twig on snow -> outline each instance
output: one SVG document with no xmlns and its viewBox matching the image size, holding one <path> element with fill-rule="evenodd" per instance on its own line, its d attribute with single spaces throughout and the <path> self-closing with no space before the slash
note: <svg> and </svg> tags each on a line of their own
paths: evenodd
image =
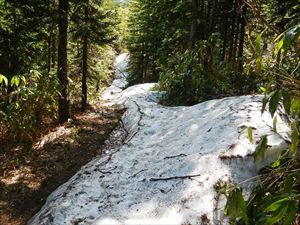
<svg viewBox="0 0 300 225">
<path fill-rule="evenodd" d="M 137 176 L 139 174 L 147 170 L 148 169 L 142 169 L 142 170 L 129 177 L 129 178 L 133 178 Z"/>
<path fill-rule="evenodd" d="M 111 169 L 106 171 L 98 169 L 99 172 L 103 174 L 112 174 L 111 170 L 112 172 L 114 170 L 118 167 L 116 165 L 113 169 L 112 167 Z"/>
<path fill-rule="evenodd" d="M 188 155 L 184 154 L 178 154 L 180 155 L 170 156 L 164 157 L 164 159 L 170 159 L 180 157 L 185 157 Z"/>
<path fill-rule="evenodd" d="M 191 175 L 181 176 L 167 177 L 151 178 L 150 177 L 149 181 L 166 181 L 176 179 L 188 179 L 201 176 L 201 174 L 197 174 L 195 175 Z"/>
</svg>

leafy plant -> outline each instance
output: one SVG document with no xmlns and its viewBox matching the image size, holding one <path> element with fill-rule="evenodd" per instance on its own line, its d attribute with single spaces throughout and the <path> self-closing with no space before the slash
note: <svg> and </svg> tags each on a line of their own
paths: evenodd
<svg viewBox="0 0 300 225">
<path fill-rule="evenodd" d="M 284 52 L 285 52 L 292 46 L 300 41 L 300 25 L 295 25 L 280 35 L 275 39 L 275 42 L 278 42 L 274 52 L 276 56 L 281 50 Z"/>
<path fill-rule="evenodd" d="M 275 86 L 270 85 L 262 89 L 265 93 L 262 108 L 262 114 L 268 106 L 269 112 L 273 118 L 273 131 L 277 132 L 276 123 L 277 125 L 277 116 L 274 115 L 279 108 L 284 109 L 287 123 L 289 123 L 291 128 L 289 148 L 283 150 L 276 161 L 272 163 L 261 171 L 259 185 L 254 188 L 249 198 L 246 202 L 247 210 L 243 210 L 244 201 L 239 198 L 243 198 L 242 193 L 239 188 L 229 189 L 229 195 L 227 195 L 227 205 L 225 212 L 230 218 L 234 225 L 240 217 L 243 224 L 271 225 L 276 224 L 288 225 L 292 224 L 299 212 L 300 206 L 300 163 L 299 140 L 300 142 L 299 122 L 300 116 L 299 91 L 293 91 L 283 87 L 279 90 L 270 90 Z M 277 49 L 287 50 L 292 44 L 294 39 L 299 37 L 299 28 L 296 26 L 279 36 L 276 40 L 280 40 L 277 46 Z M 259 161 L 264 160 L 266 151 L 268 147 L 268 141 L 267 136 L 264 136 L 257 146 L 254 155 L 255 161 Z M 238 201 L 242 209 L 238 210 L 234 205 L 233 201 Z M 251 143 L 252 138 L 252 132 L 249 127 L 248 134 Z M 297 81 L 290 77 L 286 82 L 294 81 L 297 85 Z M 245 213 L 249 219 L 249 223 L 246 219 Z"/>
<path fill-rule="evenodd" d="M 219 65 L 219 55 L 213 53 L 209 60 L 207 59 L 207 55 L 213 52 L 219 52 L 220 39 L 218 34 L 212 34 L 208 39 L 200 41 L 196 44 L 197 48 L 193 51 L 187 50 L 183 53 L 174 54 L 174 58 L 170 59 L 166 68 L 162 68 L 162 71 L 160 75 L 159 85 L 159 89 L 165 93 L 163 96 L 162 102 L 173 105 L 190 105 L 207 100 L 222 96 L 228 95 L 230 88 L 230 78 L 226 75 L 232 71 L 230 65 L 225 63 Z M 237 75 L 233 73 L 233 77 Z"/>
<path fill-rule="evenodd" d="M 1 74 L 0 75 L 0 84 L 4 84 L 4 85 L 8 86 L 8 81 L 7 77 Z"/>
<path fill-rule="evenodd" d="M 6 124 L 10 131 L 18 139 L 22 136 L 28 136 L 35 126 L 39 124 L 43 117 L 52 115 L 56 110 L 56 97 L 58 94 L 58 84 L 56 76 L 54 74 L 50 74 L 47 76 L 42 76 L 37 70 L 33 70 L 29 73 L 21 76 L 15 76 L 9 81 L 8 85 L 3 86 L 0 88 L 1 92 L 0 97 L 1 101 L 0 106 L 0 119 L 2 125 Z"/>
<path fill-rule="evenodd" d="M 236 221 L 242 221 L 247 225 L 249 224 L 249 221 L 247 213 L 246 203 L 243 197 L 241 189 L 237 187 L 233 187 L 228 196 L 228 200 L 225 207 L 224 213 L 230 217 L 230 220 L 231 224 L 235 224 Z"/>
</svg>

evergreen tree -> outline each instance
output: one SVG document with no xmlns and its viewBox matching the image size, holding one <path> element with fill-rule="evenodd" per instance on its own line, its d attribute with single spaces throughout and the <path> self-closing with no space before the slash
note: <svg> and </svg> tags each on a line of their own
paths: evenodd
<svg viewBox="0 0 300 225">
<path fill-rule="evenodd" d="M 46 3 L 35 0 L 19 1 L 5 0 L 1 0 L 0 5 L 0 73 L 5 75 L 10 79 L 15 75 L 19 75 L 26 72 L 35 65 L 42 66 L 41 59 L 45 57 L 44 50 L 46 46 L 44 42 L 47 32 L 44 27 L 44 24 L 47 19 L 46 11 L 48 7 Z"/>
<path fill-rule="evenodd" d="M 67 50 L 68 27 L 68 19 L 69 1 L 67 0 L 59 0 L 59 29 L 58 56 L 58 78 L 60 82 L 60 86 L 61 86 L 58 104 L 59 118 L 59 122 L 62 123 L 67 121 L 70 116 L 69 106 L 68 85 L 68 73 Z"/>
<path fill-rule="evenodd" d="M 156 1 L 143 0 L 139 1 L 133 0 L 130 6 L 131 15 L 129 25 L 130 34 L 127 45 L 131 55 L 129 82 L 132 84 L 159 80 L 160 88 L 166 92 L 165 99 L 172 104 L 193 104 L 203 100 L 235 94 L 245 94 L 256 89 L 257 78 L 252 79 L 253 75 L 252 69 L 256 70 L 256 77 L 258 68 L 244 68 L 247 59 L 244 55 L 249 54 L 248 48 L 245 54 L 245 48 L 249 43 L 254 55 L 259 54 L 252 40 L 254 33 L 250 31 L 256 26 L 259 28 L 263 25 L 268 26 L 271 30 L 280 33 L 285 29 L 279 24 L 295 23 L 297 16 L 297 1 L 270 1 L 240 0 L 198 0 L 186 1 L 178 0 L 170 2 L 166 0 Z M 261 13 L 267 11 L 267 16 Z M 275 25 L 270 25 L 273 19 Z M 278 58 L 278 62 L 281 58 L 279 53 Z M 254 12 L 255 17 L 249 13 Z"/>
<path fill-rule="evenodd" d="M 88 61 L 90 55 L 88 50 L 94 45 L 92 44 L 103 45 L 109 43 L 116 39 L 115 34 L 113 31 L 113 27 L 117 24 L 112 20 L 115 16 L 109 11 L 104 12 L 100 7 L 103 1 L 95 0 L 90 0 L 80 1 L 74 0 L 74 4 L 75 2 L 72 18 L 74 25 L 73 37 L 77 42 L 78 40 L 81 47 L 81 53 L 80 51 L 82 70 L 81 68 L 82 80 L 82 110 L 84 111 L 87 106 L 87 81 L 89 69 Z"/>
</svg>

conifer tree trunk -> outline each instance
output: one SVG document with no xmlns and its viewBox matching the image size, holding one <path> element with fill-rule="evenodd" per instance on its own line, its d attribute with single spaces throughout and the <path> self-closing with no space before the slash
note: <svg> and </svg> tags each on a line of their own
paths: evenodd
<svg viewBox="0 0 300 225">
<path fill-rule="evenodd" d="M 146 60 L 145 58 L 146 54 L 145 47 L 145 43 L 142 43 L 141 60 L 141 68 L 142 66 L 141 73 L 142 71 L 141 76 L 141 83 L 145 83 L 146 69 Z"/>
<path fill-rule="evenodd" d="M 206 32 L 205 27 L 205 23 L 203 19 L 202 20 L 202 16 L 205 12 L 205 3 L 204 1 L 200 1 L 199 4 L 198 16 L 197 19 L 201 20 L 199 21 L 200 23 L 198 27 L 199 27 L 199 32 L 198 30 L 199 36 L 200 38 L 204 37 L 204 35 Z"/>
<path fill-rule="evenodd" d="M 47 39 L 47 46 L 48 50 L 47 57 L 47 70 L 49 73 L 51 69 L 51 65 L 52 49 L 52 40 L 50 32 L 48 35 L 49 35 Z"/>
<path fill-rule="evenodd" d="M 209 34 L 211 35 L 214 31 L 215 21 L 217 17 L 217 0 L 211 0 L 211 10 L 209 24 Z"/>
<path fill-rule="evenodd" d="M 227 42 L 228 40 L 228 27 L 229 23 L 228 22 L 229 13 L 228 10 L 225 14 L 225 16 L 224 21 L 225 19 L 224 26 L 223 40 L 222 55 L 222 60 L 225 61 L 226 57 Z"/>
<path fill-rule="evenodd" d="M 87 107 L 87 82 L 88 64 L 88 39 L 85 35 L 83 42 L 83 46 L 82 61 L 82 111 L 85 111 Z"/>
<path fill-rule="evenodd" d="M 148 64 L 149 58 L 147 53 L 145 53 L 143 57 L 143 63 L 144 61 L 143 68 L 144 68 L 143 72 L 144 70 L 143 75 L 143 79 L 142 83 L 147 83 L 147 79 L 148 73 L 147 75 L 148 71 Z"/>
<path fill-rule="evenodd" d="M 58 111 L 59 115 L 59 122 L 62 123 L 66 122 L 70 116 L 69 108 L 68 89 L 68 81 L 67 48 L 67 42 L 68 20 L 68 0 L 59 0 L 59 34 L 58 57 L 58 78 L 61 86 L 59 98 L 59 107 Z"/>
<path fill-rule="evenodd" d="M 241 0 L 242 8 L 242 14 L 240 18 L 241 18 L 241 27 L 239 37 L 239 44 L 238 53 L 239 71 L 242 72 L 243 70 L 243 62 L 244 64 L 243 57 L 244 49 L 245 33 L 245 29 L 246 23 L 245 18 L 247 11 L 247 5 L 242 3 L 244 2 L 242 1 Z"/>
<path fill-rule="evenodd" d="M 193 49 L 196 39 L 197 25 L 197 21 L 198 7 L 199 3 L 198 0 L 192 0 L 192 18 L 190 30 L 190 36 L 189 40 L 188 47 L 190 51 Z"/>
<path fill-rule="evenodd" d="M 234 56 L 233 58 L 234 52 L 234 44 L 236 29 L 236 20 L 237 14 L 236 16 L 237 6 L 236 1 L 238 0 L 233 0 L 233 10 L 231 18 L 231 28 L 230 33 L 231 31 L 229 42 L 230 40 L 229 47 L 229 51 L 228 60 L 229 62 L 233 62 L 234 60 Z"/>
<path fill-rule="evenodd" d="M 48 73 L 50 72 L 51 68 L 52 49 L 52 28 L 51 24 L 48 24 L 48 29 L 47 46 L 47 69 Z M 48 10 L 47 15 L 48 17 L 52 16 L 50 14 L 51 3 L 50 5 L 50 0 L 48 0 L 48 6 L 47 10 Z"/>
<path fill-rule="evenodd" d="M 18 61 L 16 55 L 16 38 L 18 30 L 17 23 L 17 19 L 16 8 L 13 8 L 12 12 L 13 18 L 13 34 L 8 42 L 8 46 L 9 51 L 8 58 L 7 66 L 7 70 L 6 74 L 9 80 L 15 75 L 14 72 L 16 66 L 17 68 L 17 64 L 16 62 Z M 7 89 L 7 93 L 10 94 L 14 89 L 12 85 L 10 84 L 9 84 Z"/>
<path fill-rule="evenodd" d="M 243 0 L 240 0 L 241 9 L 240 22 L 240 31 L 239 38 L 238 57 L 238 70 L 240 78 L 239 79 L 240 83 L 239 81 L 238 88 L 241 95 L 243 92 L 244 81 L 243 72 L 244 57 L 243 59 L 244 48 L 245 34 L 246 19 L 245 19 L 247 11 L 247 5 L 243 3 Z"/>
<path fill-rule="evenodd" d="M 88 40 L 87 31 L 86 32 L 83 37 L 82 62 L 82 111 L 85 111 L 87 107 L 87 85 L 88 67 Z M 89 0 L 86 0 L 85 3 L 86 3 L 84 7 L 84 14 L 85 22 L 87 23 L 89 15 L 89 9 L 88 11 L 89 4 Z M 87 30 L 87 28 L 88 24 L 85 24 Z"/>
<path fill-rule="evenodd" d="M 56 59 L 57 59 L 56 55 L 57 51 L 57 41 L 56 34 L 54 33 L 52 37 L 52 55 L 51 59 L 52 57 L 51 68 L 53 69 L 55 67 L 56 63 Z M 57 31 L 53 31 L 55 32 Z"/>
<path fill-rule="evenodd" d="M 240 26 L 239 22 L 238 20 L 240 19 L 237 19 L 236 30 L 235 28 L 234 38 L 233 53 L 232 58 L 232 62 L 234 62 L 235 64 L 237 57 L 238 41 L 239 40 Z"/>
</svg>

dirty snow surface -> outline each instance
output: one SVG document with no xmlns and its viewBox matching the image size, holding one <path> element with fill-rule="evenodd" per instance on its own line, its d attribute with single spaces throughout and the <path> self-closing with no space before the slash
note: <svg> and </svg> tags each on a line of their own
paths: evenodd
<svg viewBox="0 0 300 225">
<path fill-rule="evenodd" d="M 258 142 L 263 135 L 268 135 L 269 144 L 268 155 L 273 156 L 285 146 L 286 132 L 290 129 L 278 118 L 277 129 L 280 135 L 272 133 L 272 119 L 267 112 L 262 115 L 260 111 L 262 96 L 251 96 L 233 97 L 209 101 L 190 107 L 166 107 L 158 104 L 159 93 L 152 91 L 154 84 L 143 84 L 130 87 L 124 90 L 126 74 L 125 70 L 128 60 L 128 55 L 122 54 L 116 59 L 117 78 L 113 84 L 102 96 L 103 101 L 107 100 L 105 104 L 118 104 L 127 109 L 122 119 L 122 123 L 107 142 L 105 153 L 85 166 L 66 183 L 49 196 L 46 203 L 39 213 L 28 222 L 32 225 L 51 224 L 57 225 L 70 224 L 92 224 L 96 225 L 113 224 L 193 224 L 228 224 L 227 219 L 223 217 L 224 197 L 218 195 L 214 187 L 217 182 L 241 182 L 257 174 L 263 163 L 254 164 L 252 155 Z M 247 129 L 250 125 L 253 129 L 254 144 L 250 143 L 247 136 Z M 251 187 L 251 183 L 245 183 L 244 187 L 246 191 Z"/>
</svg>

